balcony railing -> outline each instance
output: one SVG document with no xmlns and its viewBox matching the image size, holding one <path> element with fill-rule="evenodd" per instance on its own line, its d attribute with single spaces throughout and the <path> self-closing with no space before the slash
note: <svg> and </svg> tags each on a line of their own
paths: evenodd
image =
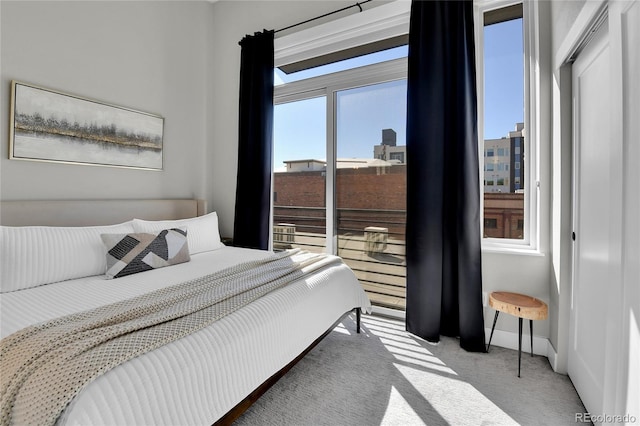
<svg viewBox="0 0 640 426">
<path fill-rule="evenodd" d="M 374 304 L 397 309 L 405 309 L 406 277 L 405 235 L 406 217 L 406 210 L 363 209 L 339 208 L 337 212 L 337 253 L 354 271 L 360 282 Z M 326 207 L 319 207 L 274 206 L 274 249 L 299 247 L 316 252 L 324 252 L 326 245 Z M 484 237 L 518 239 L 522 239 L 524 234 L 524 193 L 484 193 Z"/>
<path fill-rule="evenodd" d="M 404 310 L 406 305 L 405 299 L 406 279 L 405 232 L 405 210 L 337 209 L 337 253 L 354 272 L 374 305 Z M 298 247 L 317 252 L 323 252 L 326 246 L 325 223 L 326 208 L 274 206 L 274 249 Z"/>
</svg>

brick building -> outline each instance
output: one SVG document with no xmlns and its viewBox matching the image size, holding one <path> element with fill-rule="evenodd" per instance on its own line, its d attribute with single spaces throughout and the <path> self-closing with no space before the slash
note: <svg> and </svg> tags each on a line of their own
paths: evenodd
<svg viewBox="0 0 640 426">
<path fill-rule="evenodd" d="M 336 190 L 337 224 L 339 233 L 359 233 L 369 226 L 381 226 L 389 229 L 389 236 L 404 240 L 406 210 L 406 165 L 398 165 L 353 167 L 357 160 L 349 160 L 352 167 L 339 167 L 336 171 Z M 295 223 L 298 231 L 324 233 L 326 212 L 325 197 L 325 170 L 274 173 L 274 223 Z M 484 237 L 523 239 L 524 219 L 524 193 L 484 193 Z M 344 166 L 348 163 L 344 162 L 340 166 Z"/>
</svg>

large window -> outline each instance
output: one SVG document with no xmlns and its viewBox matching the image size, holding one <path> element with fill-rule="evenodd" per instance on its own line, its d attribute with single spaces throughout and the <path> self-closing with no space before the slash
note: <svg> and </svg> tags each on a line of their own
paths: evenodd
<svg viewBox="0 0 640 426">
<path fill-rule="evenodd" d="M 302 66 L 276 69 L 275 113 L 274 247 L 308 246 L 342 256 L 354 270 L 375 304 L 389 307 L 404 308 L 405 253 L 404 242 L 406 187 L 406 163 L 412 161 L 407 156 L 405 147 L 407 46 L 396 47 L 333 63 L 306 68 Z M 476 27 L 479 88 L 479 151 L 484 213 L 481 224 L 484 234 L 483 247 L 504 250 L 516 247 L 534 247 L 535 222 L 533 218 L 535 197 L 531 182 L 535 182 L 532 163 L 535 151 L 528 112 L 529 93 L 526 13 L 521 4 L 502 3 L 498 8 L 486 9 L 478 8 L 477 18 L 482 25 Z M 296 39 L 293 51 L 298 52 L 300 43 Z"/>
<path fill-rule="evenodd" d="M 405 250 L 406 196 L 406 164 L 401 160 L 406 152 L 405 132 L 406 122 L 406 80 L 402 79 L 342 90 L 335 93 L 336 107 L 336 143 L 337 151 L 335 192 L 336 206 L 337 252 L 354 271 L 374 304 L 404 309 L 406 277 Z"/>
<path fill-rule="evenodd" d="M 537 213 L 538 185 L 535 161 L 537 157 L 535 104 L 539 101 L 535 98 L 537 84 L 536 75 L 529 68 L 537 65 L 535 42 L 536 29 L 528 24 L 537 12 L 536 2 L 512 3 L 505 1 L 477 2 L 476 30 L 477 62 L 479 97 L 479 126 L 483 140 L 479 152 L 484 164 L 481 180 L 484 184 L 483 191 L 483 248 L 488 249 L 506 250 L 515 249 L 537 249 Z"/>
<path fill-rule="evenodd" d="M 517 223 L 523 223 L 525 215 L 524 170 L 521 166 L 524 154 L 520 151 L 525 132 L 524 119 L 524 55 L 522 5 L 516 5 L 491 11 L 484 13 L 483 63 L 484 67 L 484 164 L 484 181 L 492 183 L 484 186 L 484 227 L 483 234 L 485 238 L 513 239 L 520 240 L 524 239 L 524 228 Z M 506 156 L 511 151 L 514 155 Z"/>
<path fill-rule="evenodd" d="M 340 255 L 353 270 L 374 304 L 378 306 L 403 310 L 405 306 L 406 265 L 405 260 L 406 174 L 405 126 L 406 122 L 406 47 L 371 54 L 374 58 L 362 57 L 359 61 L 368 65 L 336 72 L 343 64 L 335 64 L 324 74 L 317 69 L 306 72 L 319 74 L 305 79 L 293 80 L 277 87 L 275 92 L 274 173 L 274 219 L 273 236 L 274 248 L 299 247 L 321 250 Z M 404 58 L 397 58 L 399 51 L 404 53 Z"/>
</svg>

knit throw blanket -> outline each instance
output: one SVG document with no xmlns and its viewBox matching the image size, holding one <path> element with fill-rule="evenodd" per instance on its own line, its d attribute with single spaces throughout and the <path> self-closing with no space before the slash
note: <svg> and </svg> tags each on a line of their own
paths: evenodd
<svg viewBox="0 0 640 426">
<path fill-rule="evenodd" d="M 1 402 L 0 425 L 23 424 L 53 425 L 75 395 L 97 377 L 126 361 L 199 330 L 266 294 L 337 260 L 333 257 L 294 250 L 275 254 L 261 260 L 246 262 L 209 275 L 133 298 L 25 328 L 0 341 L 0 364 Z"/>
</svg>

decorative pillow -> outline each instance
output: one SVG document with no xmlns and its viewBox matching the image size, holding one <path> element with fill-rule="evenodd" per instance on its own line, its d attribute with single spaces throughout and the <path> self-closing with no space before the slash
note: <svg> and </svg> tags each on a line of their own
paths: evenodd
<svg viewBox="0 0 640 426">
<path fill-rule="evenodd" d="M 133 219 L 133 226 L 136 232 L 153 233 L 163 229 L 176 228 L 187 228 L 188 234 L 188 244 L 191 255 L 202 252 L 209 251 L 224 247 L 221 241 L 218 226 L 218 218 L 215 211 L 206 215 L 192 218 L 176 220 L 150 221 L 138 219 Z"/>
<path fill-rule="evenodd" d="M 107 263 L 106 274 L 109 279 L 121 277 L 149 270 L 186 262 L 190 260 L 186 229 L 164 229 L 158 233 L 104 234 L 101 237 L 107 249 L 106 261 Z"/>
<path fill-rule="evenodd" d="M 30 226 L 18 227 L 0 226 L 0 293 L 24 289 L 50 283 L 90 276 L 103 275 L 106 267 L 104 248 L 100 235 L 104 233 L 126 233 L 135 232 L 131 221 L 115 225 L 87 227 L 62 227 Z"/>
</svg>

